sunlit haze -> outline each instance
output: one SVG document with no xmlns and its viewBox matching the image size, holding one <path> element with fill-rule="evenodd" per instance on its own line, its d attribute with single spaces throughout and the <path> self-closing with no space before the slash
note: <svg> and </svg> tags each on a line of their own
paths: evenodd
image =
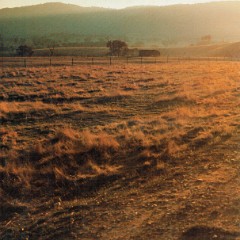
<svg viewBox="0 0 240 240">
<path fill-rule="evenodd" d="M 120 0 L 122 1 L 114 0 L 60 0 L 55 2 L 59 2 L 71 4 L 74 4 L 87 7 L 94 6 L 110 8 L 123 8 L 131 6 L 150 5 L 155 5 L 159 6 L 177 4 L 190 4 L 208 2 L 219 1 L 217 0 L 183 0 L 185 1 L 177 0 Z M 8 8 L 24 6 L 31 5 L 42 4 L 48 2 L 53 2 L 55 1 L 53 0 L 0 0 L 0 8 Z M 235 0 L 238 1 L 240 0 Z"/>
</svg>

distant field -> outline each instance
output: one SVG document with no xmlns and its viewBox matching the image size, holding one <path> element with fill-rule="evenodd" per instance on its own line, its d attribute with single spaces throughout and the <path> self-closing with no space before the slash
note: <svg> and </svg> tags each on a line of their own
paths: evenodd
<svg viewBox="0 0 240 240">
<path fill-rule="evenodd" d="M 162 48 L 152 47 L 138 47 L 139 50 L 144 49 L 152 49 L 159 50 L 161 54 L 161 57 L 166 58 L 166 57 L 175 58 L 194 58 L 198 59 L 214 58 L 236 60 L 240 61 L 240 42 L 236 42 L 232 43 L 219 43 L 207 45 L 200 45 L 181 47 L 168 47 Z M 105 47 L 57 47 L 54 51 L 54 57 L 67 57 L 82 58 L 91 57 L 104 58 L 108 57 L 109 49 Z M 33 49 L 34 51 L 33 58 L 41 57 L 49 57 L 50 53 L 48 48 L 42 49 Z M 3 56 L 10 57 L 14 56 L 17 53 L 13 52 L 2 52 Z M 129 46 L 130 49 L 135 49 L 137 48 Z"/>
<path fill-rule="evenodd" d="M 175 57 L 188 58 L 186 57 L 199 58 L 213 57 L 224 58 L 229 58 L 240 59 L 240 42 L 233 43 L 221 43 L 209 45 L 201 45 L 182 47 L 175 48 L 171 47 L 167 48 L 158 48 L 158 49 L 163 57 L 169 56 L 171 57 Z M 63 47 L 61 48 L 56 48 L 55 52 L 55 56 L 77 56 L 88 57 L 86 56 L 95 57 L 102 57 L 108 55 L 109 49 L 105 47 Z M 34 49 L 34 56 L 49 56 L 49 50 L 47 49 Z M 141 49 L 145 49 L 147 48 L 142 47 Z M 151 49 L 149 47 L 146 49 Z M 152 48 L 153 50 L 157 48 Z"/>
<path fill-rule="evenodd" d="M 70 66 L 41 66 L 42 62 L 36 67 L 30 65 L 26 68 L 19 65 L 5 65 L 0 80 L 0 239 L 7 239 L 177 239 L 181 240 L 200 239 L 239 239 L 240 203 L 239 193 L 240 127 L 240 81 L 240 62 L 214 61 L 168 61 L 164 57 L 158 65 L 154 61 L 147 64 L 124 62 L 110 65 L 108 57 L 105 64 L 93 63 Z M 52 59 L 60 62 L 67 58 Z"/>
<path fill-rule="evenodd" d="M 109 50 L 108 48 L 104 47 L 62 47 L 60 48 L 56 48 L 54 51 L 54 55 L 57 56 L 81 56 L 85 57 L 90 56 L 105 56 L 108 54 Z M 49 56 L 49 49 L 47 48 L 45 49 L 35 49 L 34 52 L 34 56 Z"/>
</svg>

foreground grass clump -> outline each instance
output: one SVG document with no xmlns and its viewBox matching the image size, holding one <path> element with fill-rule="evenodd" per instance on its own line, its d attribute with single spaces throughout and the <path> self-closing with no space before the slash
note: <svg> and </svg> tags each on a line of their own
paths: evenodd
<svg viewBox="0 0 240 240">
<path fill-rule="evenodd" d="M 29 149 L 26 149 L 25 152 L 14 155 L 10 155 L 5 167 L 0 167 L 1 179 L 5 184 L 20 187 L 21 184 L 25 187 L 30 187 L 35 180 L 50 181 L 52 184 L 63 181 L 75 181 L 100 175 L 106 175 L 114 172 L 117 170 L 117 166 L 112 165 L 114 157 L 117 153 L 119 146 L 118 142 L 111 136 L 106 133 L 94 134 L 88 131 L 78 132 L 68 128 L 57 131 L 54 135 L 43 141 L 40 141 Z"/>
</svg>

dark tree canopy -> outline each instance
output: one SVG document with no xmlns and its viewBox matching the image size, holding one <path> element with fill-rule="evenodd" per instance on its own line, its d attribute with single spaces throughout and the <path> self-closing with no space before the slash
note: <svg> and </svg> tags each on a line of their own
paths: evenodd
<svg viewBox="0 0 240 240">
<path fill-rule="evenodd" d="M 16 52 L 18 56 L 23 56 L 21 57 L 26 56 L 32 56 L 34 52 L 31 47 L 30 47 L 26 45 L 23 45 L 19 46 L 16 50 Z"/>
<path fill-rule="evenodd" d="M 107 47 L 108 47 L 110 51 L 110 55 L 115 56 L 122 56 L 126 55 L 128 48 L 128 46 L 126 42 L 119 40 L 116 40 L 112 41 L 108 41 L 107 43 Z"/>
</svg>

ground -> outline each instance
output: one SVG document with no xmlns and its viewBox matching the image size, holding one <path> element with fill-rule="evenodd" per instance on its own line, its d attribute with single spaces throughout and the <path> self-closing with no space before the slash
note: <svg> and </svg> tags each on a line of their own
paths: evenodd
<svg viewBox="0 0 240 240">
<path fill-rule="evenodd" d="M 21 68 L 17 67 L 4 68 L 0 81 L 0 148 L 0 176 L 1 180 L 0 197 L 0 239 L 160 239 L 199 240 L 218 239 L 227 240 L 240 239 L 240 193 L 239 180 L 240 106 L 239 102 L 240 92 L 240 62 L 189 61 L 149 64 L 140 64 L 61 66 Z"/>
</svg>

